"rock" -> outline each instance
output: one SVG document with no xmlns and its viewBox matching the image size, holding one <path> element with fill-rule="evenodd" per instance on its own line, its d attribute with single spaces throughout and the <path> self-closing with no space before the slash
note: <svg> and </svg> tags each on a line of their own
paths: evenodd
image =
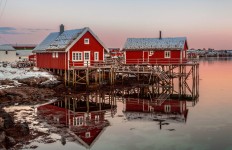
<svg viewBox="0 0 232 150">
<path fill-rule="evenodd" d="M 5 146 L 0 143 L 0 150 L 6 150 L 6 148 L 4 147 Z"/>
<path fill-rule="evenodd" d="M 48 80 L 48 78 L 44 77 L 34 78 L 36 77 L 29 77 L 31 78 L 19 79 L 18 78 L 18 82 L 31 86 L 38 86 L 39 84 Z"/>
<path fill-rule="evenodd" d="M 0 143 L 4 142 L 6 137 L 5 131 L 0 131 Z"/>
<path fill-rule="evenodd" d="M 64 136 L 61 136 L 61 144 L 64 145 L 66 144 L 66 140 Z"/>
<path fill-rule="evenodd" d="M 48 80 L 39 84 L 39 87 L 52 88 L 57 86 L 62 83 L 60 82 L 62 81 L 55 80 L 51 81 L 53 80 Z"/>
<path fill-rule="evenodd" d="M 0 80 L 0 84 L 3 85 L 13 85 L 14 81 L 12 80 L 6 79 L 4 80 Z"/>
<path fill-rule="evenodd" d="M 29 134 L 30 132 L 29 127 L 27 123 L 28 122 L 24 122 L 20 124 L 20 131 L 23 136 L 24 134 L 24 136 Z"/>
<path fill-rule="evenodd" d="M 8 95 L 6 96 L 10 101 L 14 100 L 14 96 L 12 95 Z"/>
<path fill-rule="evenodd" d="M 13 137 L 7 136 L 6 136 L 5 140 L 7 147 L 13 147 L 11 146 L 16 144 L 16 143 L 15 139 Z"/>
<path fill-rule="evenodd" d="M 3 96 L 7 95 L 5 94 L 7 93 L 3 90 L 0 90 L 0 97 Z"/>
<path fill-rule="evenodd" d="M 14 124 L 13 118 L 7 113 L 5 113 L 3 114 L 4 122 L 4 128 L 7 128 L 5 129 L 12 127 Z"/>
<path fill-rule="evenodd" d="M 1 116 L 0 119 L 0 129 L 4 127 L 4 120 Z"/>
</svg>

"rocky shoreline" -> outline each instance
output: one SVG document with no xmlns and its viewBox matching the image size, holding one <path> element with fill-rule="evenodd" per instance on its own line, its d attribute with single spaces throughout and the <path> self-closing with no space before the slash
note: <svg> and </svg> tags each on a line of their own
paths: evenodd
<svg viewBox="0 0 232 150">
<path fill-rule="evenodd" d="M 20 147 L 15 147 L 15 145 L 22 146 L 28 144 L 30 140 L 34 139 L 40 136 L 46 135 L 48 133 L 37 131 L 33 129 L 29 129 L 29 126 L 30 122 L 25 122 L 15 121 L 14 117 L 14 113 L 9 113 L 4 110 L 5 107 L 13 106 L 28 105 L 32 105 L 41 104 L 46 102 L 50 99 L 56 97 L 61 98 L 71 89 L 66 89 L 61 80 L 56 80 L 52 81 L 45 77 L 29 77 L 31 78 L 19 79 L 16 81 L 19 83 L 16 87 L 14 81 L 6 79 L 4 80 L 0 80 L 0 85 L 7 87 L 7 88 L 0 89 L 0 150 L 11 149 L 20 149 Z M 29 148 L 32 149 L 36 148 L 38 146 L 33 146 Z"/>
</svg>

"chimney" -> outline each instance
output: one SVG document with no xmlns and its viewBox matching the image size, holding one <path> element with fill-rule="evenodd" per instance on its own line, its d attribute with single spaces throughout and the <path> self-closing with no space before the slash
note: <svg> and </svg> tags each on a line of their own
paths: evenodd
<svg viewBox="0 0 232 150">
<path fill-rule="evenodd" d="M 162 31 L 159 31 L 159 39 L 162 39 Z"/>
<path fill-rule="evenodd" d="M 60 26 L 60 33 L 58 34 L 62 34 L 64 31 L 64 25 L 62 23 Z"/>
</svg>

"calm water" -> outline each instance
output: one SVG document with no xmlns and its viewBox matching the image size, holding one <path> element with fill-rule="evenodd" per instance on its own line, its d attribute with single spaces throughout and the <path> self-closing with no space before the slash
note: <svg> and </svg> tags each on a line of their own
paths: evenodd
<svg viewBox="0 0 232 150">
<path fill-rule="evenodd" d="M 162 150 L 232 150 L 232 118 L 231 120 L 232 112 L 232 59 L 209 59 L 209 60 L 200 60 L 200 86 L 199 84 L 200 94 L 199 101 L 194 106 L 192 102 L 187 102 L 188 113 L 186 113 L 183 121 L 183 116 L 178 116 L 181 117 L 174 120 L 168 120 L 164 121 L 161 127 L 159 122 L 149 119 L 145 119 L 142 117 L 135 119 L 128 119 L 123 112 L 124 104 L 120 101 L 117 102 L 117 111 L 113 118 L 108 111 L 104 117 L 109 121 L 110 125 L 104 128 L 88 149 L 97 150 L 125 150 L 149 149 Z M 42 144 L 34 142 L 30 145 L 35 145 L 39 146 L 37 149 L 61 150 L 66 149 L 86 149 L 86 147 L 77 142 L 72 142 L 67 140 L 66 144 L 62 145 L 60 141 L 50 144 Z M 53 135 L 58 139 L 61 137 L 58 135 Z M 158 115 L 159 118 L 164 116 Z"/>
</svg>

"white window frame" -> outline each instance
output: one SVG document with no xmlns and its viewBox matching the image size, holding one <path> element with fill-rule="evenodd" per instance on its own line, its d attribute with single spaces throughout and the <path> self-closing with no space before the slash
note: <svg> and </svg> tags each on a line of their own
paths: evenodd
<svg viewBox="0 0 232 150">
<path fill-rule="evenodd" d="M 167 58 L 171 58 L 171 51 L 164 51 L 164 57 Z"/>
<path fill-rule="evenodd" d="M 90 42 L 89 38 L 84 38 L 84 44 L 89 44 Z"/>
<path fill-rule="evenodd" d="M 52 58 L 55 58 L 56 56 L 55 52 L 52 52 Z"/>
<path fill-rule="evenodd" d="M 58 58 L 58 52 L 55 53 L 55 58 Z"/>
<path fill-rule="evenodd" d="M 186 55 L 186 53 L 184 49 L 183 52 L 183 58 L 187 58 L 185 57 Z"/>
<path fill-rule="evenodd" d="M 149 56 L 152 56 L 154 53 L 154 51 L 149 51 Z"/>
<path fill-rule="evenodd" d="M 85 134 L 85 138 L 90 138 L 91 136 L 90 132 L 86 132 Z"/>
<path fill-rule="evenodd" d="M 80 126 L 84 125 L 84 117 L 82 116 L 78 116 L 80 117 L 74 117 L 73 120 L 73 126 Z"/>
<path fill-rule="evenodd" d="M 95 115 L 95 123 L 98 123 L 100 120 L 100 115 Z"/>
<path fill-rule="evenodd" d="M 171 105 L 164 105 L 164 111 L 167 112 L 171 112 Z"/>
<path fill-rule="evenodd" d="M 94 61 L 99 61 L 99 52 L 94 52 Z"/>
<path fill-rule="evenodd" d="M 72 61 L 83 61 L 83 53 L 81 52 L 72 52 Z M 79 56 L 76 56 L 77 55 Z M 79 60 L 79 58 L 80 58 L 80 59 Z"/>
</svg>

